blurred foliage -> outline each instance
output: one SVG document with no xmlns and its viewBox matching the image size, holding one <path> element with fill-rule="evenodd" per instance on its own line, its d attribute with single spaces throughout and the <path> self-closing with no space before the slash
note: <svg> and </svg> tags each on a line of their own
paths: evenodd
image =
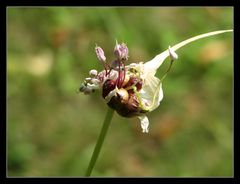
<svg viewBox="0 0 240 184">
<path fill-rule="evenodd" d="M 95 42 L 104 49 L 108 60 L 114 59 L 113 50 L 116 38 L 119 42 L 126 42 L 130 51 L 130 62 L 148 61 L 168 47 L 193 36 L 212 31 L 233 28 L 233 9 L 229 7 L 158 7 L 138 8 L 130 7 L 126 8 L 102 7 L 97 8 L 83 7 L 70 8 L 60 7 L 38 8 L 10 7 L 7 11 L 7 43 L 8 50 L 7 77 L 7 168 L 8 176 L 83 176 L 89 161 L 107 110 L 106 106 L 98 91 L 89 97 L 75 92 L 88 74 L 89 69 L 103 70 L 95 55 L 94 50 Z M 159 108 L 148 114 L 150 122 L 150 134 L 143 134 L 137 118 L 127 119 L 115 114 L 92 176 L 233 176 L 233 60 L 232 33 L 226 33 L 195 42 L 177 51 L 179 57 L 163 84 L 164 98 Z M 166 61 L 156 74 L 161 77 L 169 65 Z"/>
</svg>

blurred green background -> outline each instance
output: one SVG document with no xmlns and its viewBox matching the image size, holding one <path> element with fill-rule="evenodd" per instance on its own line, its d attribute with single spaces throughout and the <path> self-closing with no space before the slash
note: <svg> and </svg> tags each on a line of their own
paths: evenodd
<svg viewBox="0 0 240 184">
<path fill-rule="evenodd" d="M 137 8 L 98 7 L 94 8 L 86 7 L 67 8 L 63 7 L 35 8 L 20 8 L 8 7 L 7 12 L 7 127 L 7 176 L 83 176 L 87 167 L 104 119 L 107 107 L 99 92 L 87 96 L 76 92 L 91 68 L 99 71 L 103 69 L 95 55 L 94 48 L 96 43 L 104 49 L 108 62 L 114 59 L 113 49 L 115 45 L 115 40 L 127 43 L 130 53 L 130 62 L 148 61 L 168 47 L 193 36 L 212 31 L 233 28 L 233 8 L 229 7 L 175 7 Z M 115 113 L 100 155 L 91 176 L 191 176 L 233 176 L 233 33 L 227 33 L 197 41 L 177 51 L 179 58 L 174 64 L 163 85 L 164 97 L 159 108 L 148 114 L 150 122 L 150 130 L 149 134 L 143 134 L 137 118 L 126 119 Z M 156 74 L 160 77 L 166 70 L 169 63 L 165 62 Z"/>
</svg>

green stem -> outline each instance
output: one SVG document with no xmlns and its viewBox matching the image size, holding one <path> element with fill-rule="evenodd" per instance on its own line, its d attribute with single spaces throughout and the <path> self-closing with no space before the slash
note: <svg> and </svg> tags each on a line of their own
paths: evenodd
<svg viewBox="0 0 240 184">
<path fill-rule="evenodd" d="M 109 127 L 110 123 L 114 113 L 114 110 L 110 108 L 108 108 L 107 114 L 106 114 L 104 122 L 99 136 L 93 152 L 88 168 L 86 172 L 85 176 L 90 176 L 98 157 L 103 143 L 106 136 L 107 131 Z"/>
</svg>

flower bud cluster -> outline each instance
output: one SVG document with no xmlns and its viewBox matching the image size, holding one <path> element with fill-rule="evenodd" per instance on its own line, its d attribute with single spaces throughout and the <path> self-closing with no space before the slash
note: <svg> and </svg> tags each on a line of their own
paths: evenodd
<svg viewBox="0 0 240 184">
<path fill-rule="evenodd" d="M 84 82 L 80 85 L 79 91 L 84 93 L 85 94 L 89 94 L 95 91 L 95 89 L 99 89 L 100 80 L 96 77 L 98 76 L 97 70 L 91 70 L 89 73 L 90 77 L 85 78 Z"/>
</svg>

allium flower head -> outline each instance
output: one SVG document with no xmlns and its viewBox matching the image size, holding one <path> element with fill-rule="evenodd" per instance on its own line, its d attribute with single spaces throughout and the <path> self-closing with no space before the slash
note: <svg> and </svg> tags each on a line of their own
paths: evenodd
<svg viewBox="0 0 240 184">
<path fill-rule="evenodd" d="M 166 75 L 166 73 L 162 79 L 157 78 L 155 75 L 157 70 L 161 65 L 165 59 L 169 56 L 171 61 L 169 69 L 170 69 L 174 60 L 178 59 L 178 55 L 174 51 L 189 43 L 202 38 L 218 34 L 233 31 L 231 30 L 224 30 L 222 31 L 217 31 L 204 34 L 188 39 L 174 46 L 169 48 L 149 61 L 144 63 L 142 62 L 125 65 L 128 59 L 128 49 L 125 43 L 118 44 L 117 41 L 114 50 L 115 57 L 117 59 L 107 64 L 103 49 L 97 46 L 95 49 L 98 58 L 103 64 L 104 70 L 98 73 L 95 69 L 90 71 L 90 77 L 86 78 L 84 82 L 80 86 L 79 90 L 85 94 L 89 94 L 93 92 L 97 89 L 101 91 L 102 96 L 109 107 L 117 111 L 117 113 L 124 117 L 138 117 L 141 123 L 142 131 L 146 133 L 148 132 L 149 120 L 145 114 L 156 109 L 160 104 L 163 98 L 162 82 Z"/>
</svg>

